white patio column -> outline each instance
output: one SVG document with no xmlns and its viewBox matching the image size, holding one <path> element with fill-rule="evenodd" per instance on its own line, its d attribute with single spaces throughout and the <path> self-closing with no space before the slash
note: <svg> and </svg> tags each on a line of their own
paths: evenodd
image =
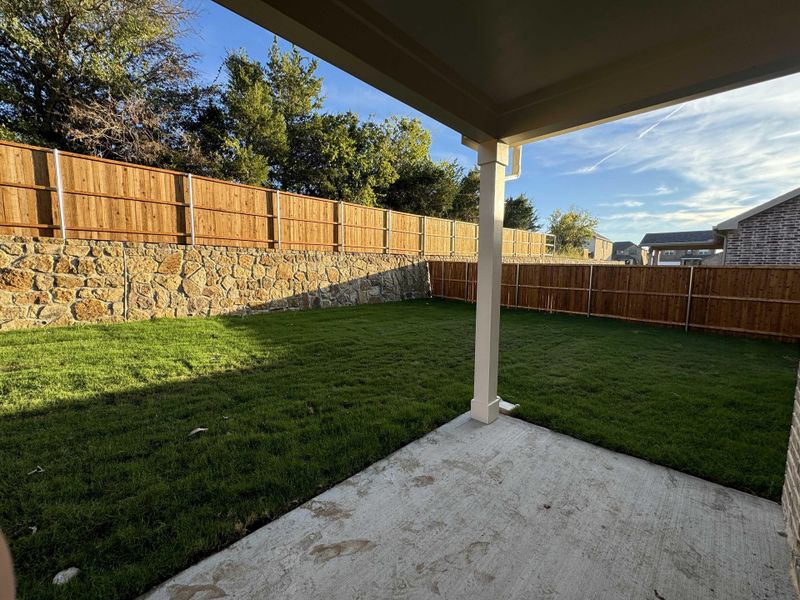
<svg viewBox="0 0 800 600">
<path fill-rule="evenodd" d="M 471 404 L 471 417 L 486 424 L 495 421 L 499 414 L 499 400 L 497 390 L 502 252 L 502 234 L 504 210 L 504 192 L 509 150 L 506 144 L 495 141 L 478 144 L 478 161 L 480 173 L 479 238 L 474 379 L 474 394 Z"/>
</svg>

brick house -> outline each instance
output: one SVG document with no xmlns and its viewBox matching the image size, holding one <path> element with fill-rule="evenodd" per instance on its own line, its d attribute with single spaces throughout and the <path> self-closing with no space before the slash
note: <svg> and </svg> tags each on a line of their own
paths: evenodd
<svg viewBox="0 0 800 600">
<path fill-rule="evenodd" d="M 800 264 L 800 187 L 721 223 L 714 228 L 716 232 L 724 237 L 724 265 L 762 265 L 771 264 L 795 265 Z"/>
</svg>

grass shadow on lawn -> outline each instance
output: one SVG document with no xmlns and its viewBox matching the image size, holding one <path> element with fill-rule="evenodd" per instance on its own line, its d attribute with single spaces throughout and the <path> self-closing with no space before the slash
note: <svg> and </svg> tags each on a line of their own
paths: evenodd
<svg viewBox="0 0 800 600">
<path fill-rule="evenodd" d="M 259 316 L 172 320 L 3 334 L 0 357 L 0 527 L 10 535 L 20 577 L 21 598 L 125 598 L 138 594 L 468 409 L 472 385 L 474 305 L 433 300 Z M 502 315 L 500 394 L 521 405 L 520 417 L 576 437 L 773 498 L 780 493 L 798 354 L 798 346 L 632 325 L 621 322 L 509 310 Z M 57 570 L 78 565 L 83 573 L 60 589 L 49 583 Z M 194 427 L 208 427 L 207 432 L 187 437 Z M 39 464 L 45 472 L 27 475 Z"/>
<path fill-rule="evenodd" d="M 64 392 L 65 400 L 15 412 L 0 419 L 0 527 L 10 535 L 22 598 L 121 598 L 134 596 L 367 466 L 468 409 L 472 365 L 463 360 L 470 350 L 457 343 L 442 351 L 435 348 L 464 324 L 458 321 L 429 322 L 423 337 L 419 313 L 434 310 L 423 302 L 397 306 L 391 314 L 376 307 L 223 319 L 225 341 L 238 340 L 236 349 L 209 342 L 204 351 L 230 356 L 257 353 L 259 344 L 282 349 L 268 357 L 247 355 L 258 363 L 247 368 L 83 398 Z M 158 363 L 187 360 L 158 345 L 167 344 L 178 321 L 126 325 L 134 334 L 148 327 L 165 330 L 150 340 L 153 377 Z M 112 370 L 117 350 L 105 336 L 108 328 L 82 328 L 86 338 L 98 334 L 94 371 Z M 57 570 L 79 565 L 81 575 L 62 589 L 49 583 Z M 213 324 L 198 318 L 184 323 L 203 332 Z M 75 329 L 52 332 L 56 340 L 73 339 Z M 208 427 L 208 432 L 186 437 L 194 427 Z M 118 385 L 130 387 L 120 372 Z M 45 472 L 27 475 L 40 464 Z"/>
</svg>

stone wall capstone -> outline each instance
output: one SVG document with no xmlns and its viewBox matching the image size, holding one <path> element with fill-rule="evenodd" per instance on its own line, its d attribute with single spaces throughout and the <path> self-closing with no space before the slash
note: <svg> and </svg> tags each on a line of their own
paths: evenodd
<svg viewBox="0 0 800 600">
<path fill-rule="evenodd" d="M 785 479 L 781 501 L 786 527 L 787 538 L 793 555 L 792 571 L 795 578 L 796 587 L 799 581 L 798 576 L 800 572 L 800 372 L 798 372 L 798 378 L 795 390 L 795 397 L 785 471 Z"/>
<path fill-rule="evenodd" d="M 306 251 L 278 251 L 250 248 L 75 240 L 61 241 L 50 238 L 0 237 L 0 330 L 17 329 L 36 326 L 60 326 L 83 322 L 115 322 L 163 317 L 203 316 L 223 314 L 244 314 L 277 310 L 315 308 L 385 302 L 430 296 L 427 262 L 416 257 L 373 254 L 343 254 Z"/>
</svg>

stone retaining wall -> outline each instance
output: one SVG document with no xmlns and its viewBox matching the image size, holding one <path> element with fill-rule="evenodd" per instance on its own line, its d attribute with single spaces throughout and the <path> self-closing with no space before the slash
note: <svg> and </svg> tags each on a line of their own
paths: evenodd
<svg viewBox="0 0 800 600">
<path fill-rule="evenodd" d="M 786 524 L 786 532 L 788 541 L 792 550 L 793 558 L 792 572 L 795 579 L 795 585 L 798 585 L 798 575 L 800 571 L 800 371 L 795 391 L 795 398 L 785 472 L 785 479 L 781 502 Z"/>
<path fill-rule="evenodd" d="M 60 326 L 81 322 L 114 322 L 162 317 L 227 314 L 245 314 L 253 312 L 376 303 L 430 296 L 427 262 L 414 257 L 372 254 L 344 254 L 297 251 L 280 252 L 250 248 L 72 240 L 63 242 L 47 238 L 25 238 L 0 236 L 0 330 L 40 326 Z"/>
</svg>

